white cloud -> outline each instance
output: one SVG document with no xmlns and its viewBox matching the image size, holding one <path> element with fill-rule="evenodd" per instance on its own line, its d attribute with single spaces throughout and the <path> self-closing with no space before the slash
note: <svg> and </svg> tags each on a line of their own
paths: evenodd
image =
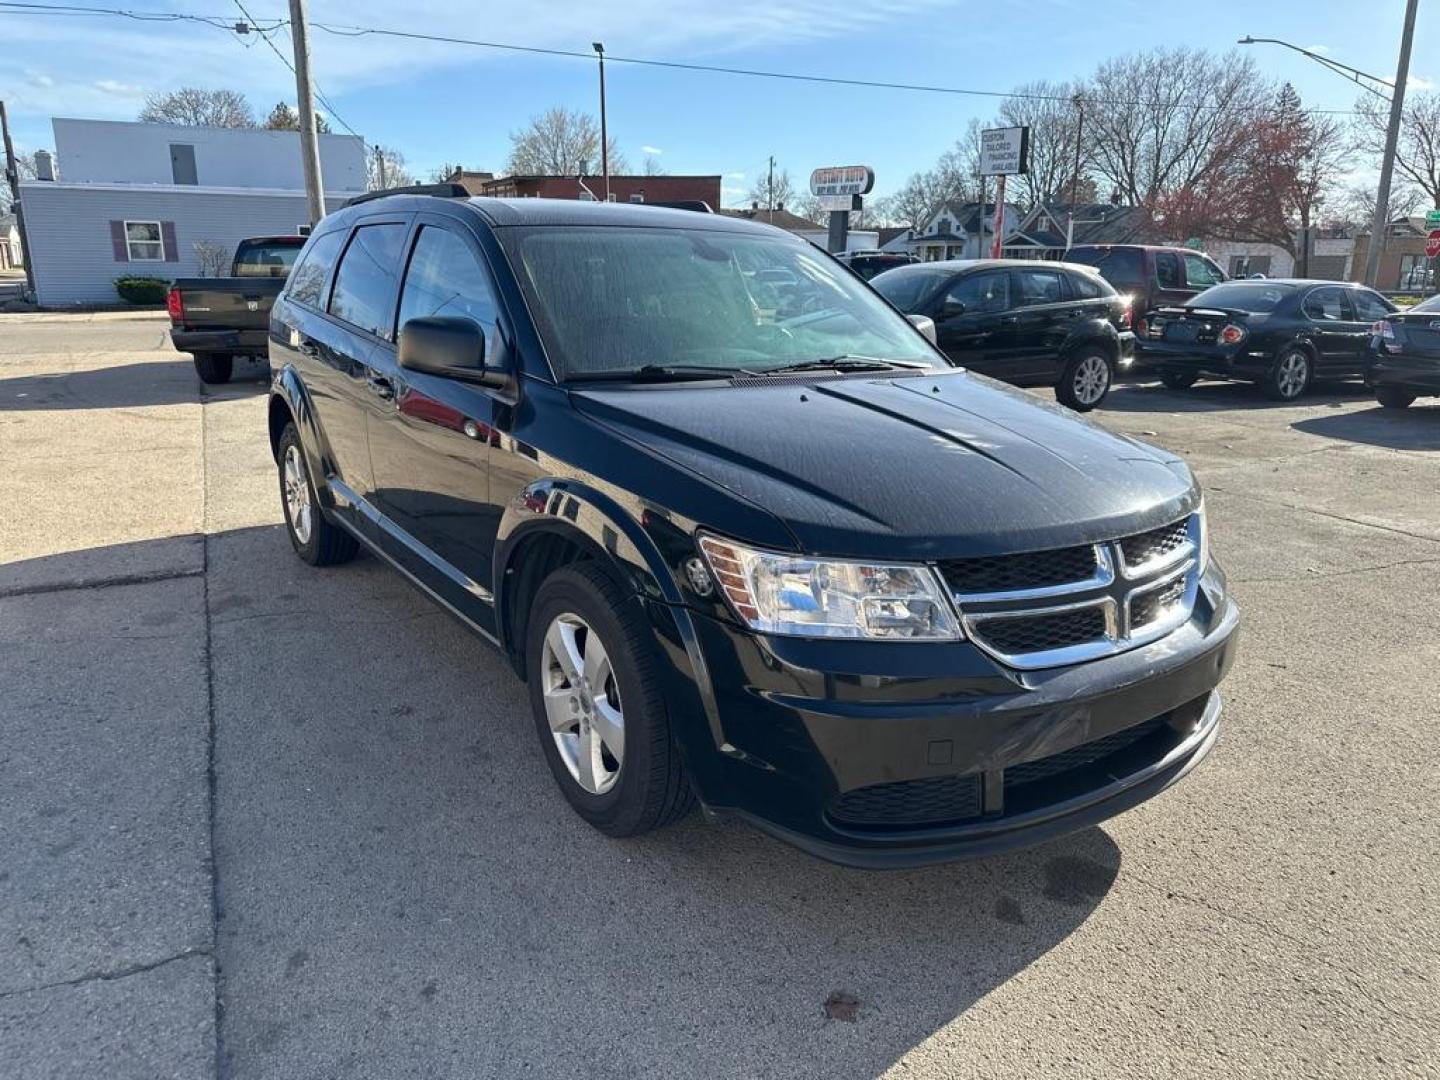
<svg viewBox="0 0 1440 1080">
<path fill-rule="evenodd" d="M 1308 51 L 1323 55 L 1330 52 L 1329 46 L 1322 44 L 1311 44 L 1303 47 Z"/>
<path fill-rule="evenodd" d="M 725 179 L 740 180 L 744 180 L 748 174 L 742 171 L 738 171 L 736 172 L 730 172 L 725 174 Z"/>
<path fill-rule="evenodd" d="M 1427 91 L 1435 89 L 1440 83 L 1433 77 L 1421 75 L 1410 75 L 1407 81 L 1407 89 L 1411 91 Z"/>
<path fill-rule="evenodd" d="M 25 76 L 28 81 L 32 86 L 44 89 L 55 87 L 55 79 L 51 76 L 42 72 L 26 71 Z"/>
<path fill-rule="evenodd" d="M 145 96 L 145 91 L 143 87 L 137 85 L 125 83 L 112 79 L 101 79 L 93 83 L 94 88 L 106 94 L 127 98 L 139 98 Z"/>
<path fill-rule="evenodd" d="M 640 148 L 644 154 L 651 155 L 661 155 L 665 152 L 660 148 L 649 145 L 644 145 Z"/>
</svg>

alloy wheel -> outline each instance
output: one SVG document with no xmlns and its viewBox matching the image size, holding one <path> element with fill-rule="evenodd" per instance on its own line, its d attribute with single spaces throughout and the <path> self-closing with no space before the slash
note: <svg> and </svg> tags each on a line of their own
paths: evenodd
<svg viewBox="0 0 1440 1080">
<path fill-rule="evenodd" d="M 1304 389 L 1309 375 L 1309 360 L 1300 352 L 1288 352 L 1280 359 L 1276 375 L 1276 383 L 1278 391 L 1283 398 L 1290 399 L 1297 397 Z"/>
<path fill-rule="evenodd" d="M 299 446 L 292 444 L 286 450 L 283 469 L 283 486 L 287 514 L 296 538 L 301 545 L 308 544 L 311 535 L 313 511 L 307 474 Z"/>
<path fill-rule="evenodd" d="M 556 617 L 546 631 L 540 662 L 543 698 L 549 729 L 569 774 L 584 791 L 596 795 L 607 793 L 619 778 L 624 752 L 624 717 L 612 663 L 598 634 L 580 616 L 567 612 Z"/>
<path fill-rule="evenodd" d="M 1082 358 L 1077 366 L 1073 381 L 1074 394 L 1077 401 L 1085 405 L 1093 405 L 1099 402 L 1106 392 L 1109 382 L 1109 370 L 1105 358 L 1092 354 Z"/>
</svg>

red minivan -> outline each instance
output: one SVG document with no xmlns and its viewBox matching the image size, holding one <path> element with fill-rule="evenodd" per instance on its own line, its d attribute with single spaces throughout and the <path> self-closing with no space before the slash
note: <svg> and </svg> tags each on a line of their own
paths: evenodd
<svg viewBox="0 0 1440 1080">
<path fill-rule="evenodd" d="M 1157 307 L 1180 304 L 1207 288 L 1227 280 L 1227 276 L 1210 256 L 1191 248 L 1118 244 L 1114 245 L 1082 245 L 1071 248 L 1064 257 L 1065 261 L 1092 265 L 1119 293 L 1132 295 L 1132 313 L 1137 320 L 1145 313 Z"/>
</svg>

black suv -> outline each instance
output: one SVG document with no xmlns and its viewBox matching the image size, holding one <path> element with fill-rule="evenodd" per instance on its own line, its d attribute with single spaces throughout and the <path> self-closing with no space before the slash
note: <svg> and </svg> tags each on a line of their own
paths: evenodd
<svg viewBox="0 0 1440 1080">
<path fill-rule="evenodd" d="M 1183 461 L 950 366 L 920 332 L 823 251 L 775 228 L 730 218 L 642 206 L 394 195 L 356 203 L 319 223 L 272 314 L 269 428 L 292 546 L 310 564 L 342 563 L 364 545 L 506 655 L 529 686 L 535 728 L 558 786 L 579 815 L 610 836 L 633 835 L 669 821 L 699 801 L 828 858 L 869 867 L 933 861 L 1014 847 L 1094 823 L 1150 797 L 1188 773 L 1215 745 L 1221 706 L 1215 689 L 1234 659 L 1237 613 L 1208 551 L 1201 491 Z M 795 282 L 784 311 L 757 302 L 757 281 L 781 271 Z"/>
<path fill-rule="evenodd" d="M 890 270 L 872 279 L 871 286 L 904 313 L 929 317 L 935 323 L 938 345 L 952 363 L 1021 386 L 1055 386 L 1058 400 L 1077 411 L 1089 411 L 1102 403 L 1118 370 L 1130 364 L 1134 348 L 1129 302 L 1089 267 L 1031 260 L 954 260 L 919 263 Z"/>
</svg>

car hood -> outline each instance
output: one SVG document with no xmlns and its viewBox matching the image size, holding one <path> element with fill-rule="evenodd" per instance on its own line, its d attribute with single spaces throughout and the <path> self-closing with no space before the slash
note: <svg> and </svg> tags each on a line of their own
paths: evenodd
<svg viewBox="0 0 1440 1080">
<path fill-rule="evenodd" d="M 597 423 L 777 516 L 792 531 L 801 550 L 818 554 L 919 559 L 1034 550 L 1123 536 L 1167 523 L 1193 508 L 1199 496 L 1187 466 L 1169 453 L 1117 434 L 1013 388 L 962 372 L 931 372 L 924 375 L 745 382 L 729 385 L 635 387 L 579 390 L 572 396 L 577 408 Z M 724 533 L 724 521 L 701 523 Z"/>
</svg>

